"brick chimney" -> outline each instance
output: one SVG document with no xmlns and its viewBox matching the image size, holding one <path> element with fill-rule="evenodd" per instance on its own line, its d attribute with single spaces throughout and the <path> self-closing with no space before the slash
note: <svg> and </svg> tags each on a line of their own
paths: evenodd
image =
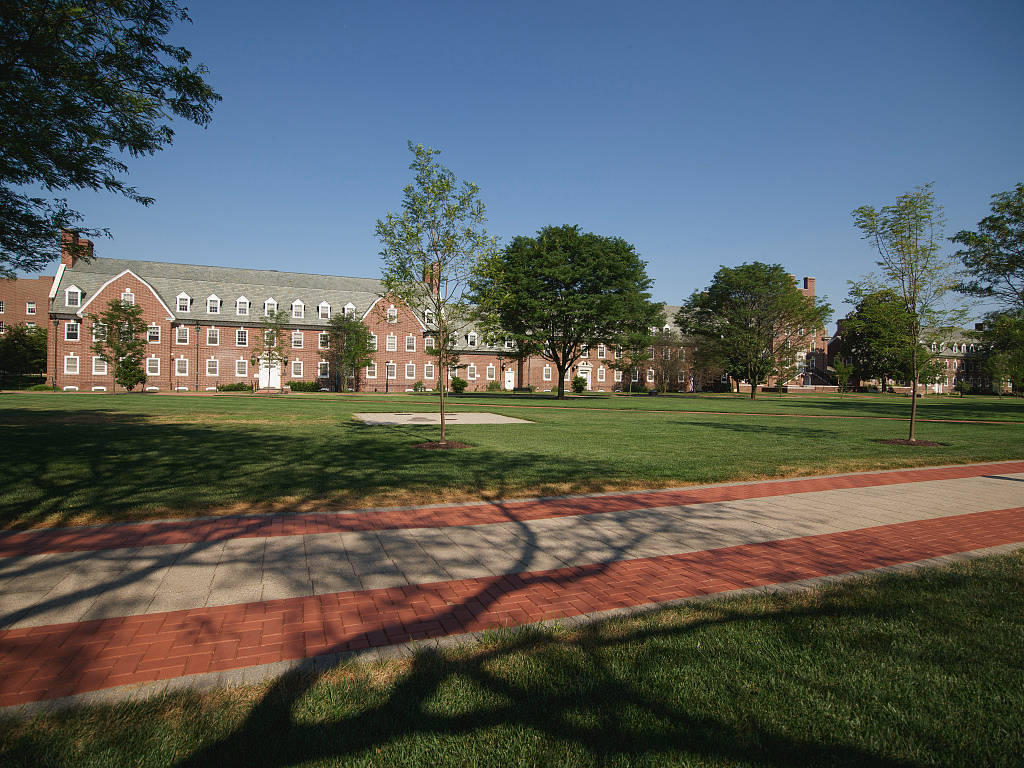
<svg viewBox="0 0 1024 768">
<path fill-rule="evenodd" d="M 432 294 L 436 296 L 439 291 L 440 263 L 434 262 L 428 267 L 424 268 L 423 281 L 429 288 Z"/>
<path fill-rule="evenodd" d="M 803 280 L 803 292 L 806 296 L 813 297 L 815 296 L 815 278 L 809 277 L 805 277 Z"/>
<path fill-rule="evenodd" d="M 77 231 L 63 229 L 61 235 L 61 263 L 68 268 L 72 268 L 80 258 L 88 261 L 93 258 L 93 242 L 87 239 L 80 238 Z"/>
</svg>

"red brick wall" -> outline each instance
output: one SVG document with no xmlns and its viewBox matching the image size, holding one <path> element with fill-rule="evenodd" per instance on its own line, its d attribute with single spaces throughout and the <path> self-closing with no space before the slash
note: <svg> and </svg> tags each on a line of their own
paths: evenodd
<svg viewBox="0 0 1024 768">
<path fill-rule="evenodd" d="M 20 324 L 31 323 L 41 327 L 48 323 L 48 296 L 53 280 L 52 276 L 8 280 L 0 279 L 0 301 L 3 305 L 3 311 L 0 315 L 0 320 L 5 328 Z M 27 302 L 35 302 L 35 314 L 31 315 L 26 313 Z"/>
</svg>

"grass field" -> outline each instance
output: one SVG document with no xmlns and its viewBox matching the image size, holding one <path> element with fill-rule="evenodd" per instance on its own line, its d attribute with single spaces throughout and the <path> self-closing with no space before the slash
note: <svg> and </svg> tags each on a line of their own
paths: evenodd
<svg viewBox="0 0 1024 768">
<path fill-rule="evenodd" d="M 283 510 L 310 510 L 680 485 L 873 469 L 1021 458 L 1024 454 L 1024 400 L 1012 398 L 925 398 L 921 407 L 920 438 L 946 444 L 930 448 L 910 448 L 878 442 L 905 436 L 908 399 L 884 396 L 764 396 L 755 401 L 736 396 L 582 397 L 561 401 L 545 396 L 469 396 L 452 399 L 453 410 L 489 410 L 528 419 L 530 425 L 452 426 L 449 436 L 472 447 L 456 451 L 424 451 L 413 446 L 437 436 L 437 427 L 371 427 L 351 418 L 356 411 L 431 411 L 437 404 L 427 395 L 357 396 L 180 396 L 21 393 L 0 395 L 0 431 L 6 451 L 0 486 L 0 528 L 91 523 L 161 517 Z M 959 423 L 955 420 L 1001 421 L 1006 423 Z"/>
<path fill-rule="evenodd" d="M 181 692 L 142 702 L 84 708 L 0 723 L 0 764 L 7 766 L 500 766 L 1019 766 L 1024 745 L 1024 552 L 912 573 L 872 577 L 809 592 L 736 597 L 583 628 L 499 632 L 483 642 L 372 665 L 351 663 L 315 677 L 292 674 L 272 683 L 201 694 Z"/>
</svg>

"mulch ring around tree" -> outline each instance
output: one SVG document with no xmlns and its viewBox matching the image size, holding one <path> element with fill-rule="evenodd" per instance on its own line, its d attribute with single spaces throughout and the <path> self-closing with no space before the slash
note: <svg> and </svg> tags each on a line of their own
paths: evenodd
<svg viewBox="0 0 1024 768">
<path fill-rule="evenodd" d="M 433 441 L 416 444 L 413 446 L 414 448 L 430 450 L 441 449 L 439 450 L 448 449 L 468 448 L 472 447 L 471 445 L 454 441 L 438 442 L 440 441 Z"/>
<path fill-rule="evenodd" d="M 884 440 L 878 439 L 873 442 L 884 444 L 908 446 L 913 447 L 944 447 L 950 445 L 947 443 L 920 440 L 911 441 L 907 439 L 888 439 Z"/>
</svg>

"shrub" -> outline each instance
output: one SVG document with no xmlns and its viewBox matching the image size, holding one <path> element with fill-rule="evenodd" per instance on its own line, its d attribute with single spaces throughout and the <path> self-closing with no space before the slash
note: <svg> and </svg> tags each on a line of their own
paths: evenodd
<svg viewBox="0 0 1024 768">
<path fill-rule="evenodd" d="M 422 380 L 418 380 L 414 382 L 413 387 L 413 392 L 423 392 L 427 390 Z"/>
<path fill-rule="evenodd" d="M 587 381 L 583 376 L 577 376 L 572 379 L 571 383 L 571 387 L 574 393 L 580 394 L 585 390 Z"/>
<path fill-rule="evenodd" d="M 486 389 L 489 392 L 501 392 L 502 388 L 498 381 L 492 381 L 487 384 Z"/>
<path fill-rule="evenodd" d="M 288 385 L 292 392 L 319 392 L 322 385 L 319 381 L 292 381 Z"/>
<path fill-rule="evenodd" d="M 460 394 L 464 392 L 468 385 L 467 381 L 457 376 L 451 377 L 450 385 L 451 391 L 456 394 Z"/>
<path fill-rule="evenodd" d="M 217 385 L 217 390 L 223 392 L 235 392 L 252 391 L 252 385 L 245 382 L 234 382 L 236 383 L 222 384 Z"/>
<path fill-rule="evenodd" d="M 25 391 L 51 391 L 53 388 L 50 384 L 40 383 L 26 387 Z"/>
</svg>

